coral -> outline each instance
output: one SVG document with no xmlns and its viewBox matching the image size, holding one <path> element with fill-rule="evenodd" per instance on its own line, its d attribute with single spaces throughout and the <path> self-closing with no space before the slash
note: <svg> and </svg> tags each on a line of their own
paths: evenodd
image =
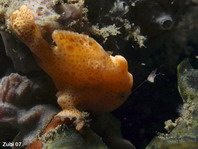
<svg viewBox="0 0 198 149">
<path fill-rule="evenodd" d="M 115 36 L 118 38 L 121 37 L 122 40 L 125 39 L 124 43 L 129 40 L 130 42 L 135 41 L 133 44 L 134 48 L 137 44 L 140 48 L 147 47 L 144 45 L 147 38 L 149 39 L 156 36 L 161 35 L 159 34 L 172 31 L 177 25 L 181 17 L 182 12 L 184 5 L 185 0 L 176 0 L 173 2 L 169 0 L 163 0 L 159 1 L 151 0 L 109 0 L 108 2 L 104 0 L 99 0 L 101 1 L 96 3 L 90 0 L 87 0 L 84 4 L 90 7 L 88 13 L 89 22 L 95 25 L 91 28 L 97 27 L 102 29 L 114 25 L 116 30 L 118 27 L 121 34 Z M 97 30 L 91 30 L 94 34 L 99 35 Z M 116 42 L 113 44 L 117 44 L 116 48 L 117 47 L 121 49 L 122 45 L 120 45 Z M 109 41 L 112 45 L 112 37 L 108 36 Z M 104 34 L 102 31 L 102 37 Z M 105 42 L 107 39 L 105 37 Z"/>
<path fill-rule="evenodd" d="M 106 40 L 107 40 L 109 36 L 115 36 L 119 34 L 120 34 L 119 28 L 116 28 L 115 24 L 109 26 L 105 27 L 104 27 L 100 29 L 99 28 L 98 26 L 92 26 L 91 30 L 93 33 L 94 34 L 100 35 L 101 36 Z"/>
<path fill-rule="evenodd" d="M 2 78 L 0 84 L 0 123 L 9 123 L 15 127 L 19 128 L 19 134 L 15 137 L 14 141 L 22 141 L 24 146 L 31 144 L 34 140 L 36 140 L 39 135 L 41 132 L 47 125 L 51 119 L 58 111 L 59 110 L 50 105 L 32 105 L 32 103 L 27 103 L 28 101 L 31 102 L 29 98 L 30 98 L 30 94 L 33 86 L 34 86 L 34 83 L 25 77 L 23 77 L 17 74 L 12 74 L 7 77 Z"/>
<path fill-rule="evenodd" d="M 142 35 L 141 34 L 140 28 L 136 28 L 132 33 L 131 31 L 131 35 L 130 33 L 127 38 L 131 38 L 130 37 L 134 39 L 134 42 L 135 40 L 138 44 L 140 48 L 145 47 L 144 43 L 146 39 L 146 37 Z"/>
<path fill-rule="evenodd" d="M 32 11 L 24 5 L 18 10 L 11 15 L 10 21 L 13 31 L 30 49 L 36 56 L 36 59 L 39 65 L 51 76 L 59 91 L 57 94 L 59 104 L 62 108 L 64 110 L 57 115 L 63 118 L 77 118 L 75 122 L 77 130 L 80 130 L 84 124 L 82 113 L 78 109 L 82 110 L 101 111 L 109 112 L 120 106 L 126 99 L 130 93 L 133 82 L 132 75 L 128 71 L 128 66 L 126 60 L 121 56 L 115 56 L 115 57 L 108 55 L 100 45 L 93 39 L 85 35 L 67 31 L 57 30 L 53 32 L 52 37 L 57 46 L 51 47 L 51 45 L 46 42 L 41 35 L 39 28 L 35 23 L 34 15 Z"/>
<path fill-rule="evenodd" d="M 31 81 L 26 77 L 20 76 L 19 74 L 15 74 L 13 73 L 8 76 L 2 78 L 0 84 L 0 101 L 3 102 L 12 103 L 14 105 L 18 105 L 19 103 L 18 99 L 22 103 L 21 99 L 22 100 L 24 100 L 24 96 L 26 98 L 28 93 L 31 89 L 33 85 L 33 82 Z"/>
<path fill-rule="evenodd" d="M 22 5 L 26 5 L 34 13 L 35 19 L 40 29 L 43 36 L 46 40 L 51 41 L 51 33 L 56 29 L 64 29 L 77 30 L 81 32 L 86 30 L 87 19 L 86 16 L 87 10 L 84 6 L 84 1 L 69 2 L 65 2 L 62 0 L 34 0 L 36 1 L 28 0 L 8 0 L 10 1 L 5 0 L 1 0 L 0 3 L 0 14 L 1 18 L 0 23 L 0 30 L 6 31 L 10 31 L 9 19 L 11 14 L 15 11 L 19 9 Z"/>
<path fill-rule="evenodd" d="M 141 29 L 136 25 L 135 25 L 133 20 L 132 19 L 131 14 L 133 14 L 133 12 L 131 12 L 130 4 L 126 1 L 120 0 L 113 0 L 109 1 L 101 0 L 95 4 L 96 3 L 90 0 L 86 0 L 88 1 L 85 1 L 85 5 L 90 8 L 88 12 L 87 11 L 89 21 L 91 25 L 90 30 L 91 34 L 96 35 L 98 35 L 95 37 L 103 37 L 103 46 L 106 41 L 107 45 L 109 41 L 111 45 L 112 44 L 116 44 L 115 48 L 111 49 L 113 51 L 117 48 L 123 49 L 118 45 L 116 41 L 113 41 L 116 43 L 112 43 L 112 39 L 116 40 L 118 38 L 124 39 L 124 42 L 133 40 L 135 45 L 137 44 L 141 47 L 145 46 L 144 45 L 144 41 L 146 40 L 146 37 L 142 36 L 140 31 Z"/>
<path fill-rule="evenodd" d="M 29 107 L 40 103 L 44 104 L 49 103 L 54 99 L 54 95 L 56 91 L 56 89 L 54 89 L 54 87 L 47 78 L 41 77 L 35 77 L 35 78 L 31 80 L 26 77 L 20 75 L 15 73 L 12 73 L 8 76 L 4 77 L 1 79 L 0 94 L 0 100 L 3 102 L 10 103 L 13 105 L 20 107 Z M 44 88 L 47 90 L 42 90 L 42 88 Z M 53 99 L 48 99 L 51 98 Z"/>
<path fill-rule="evenodd" d="M 47 125 L 53 117 L 58 111 L 57 109 L 52 106 L 48 105 L 37 105 L 28 110 L 21 109 L 18 111 L 17 112 L 18 117 L 17 118 L 17 123 L 12 123 L 16 126 L 18 125 L 19 130 L 20 130 L 19 134 L 15 137 L 14 141 L 22 141 L 24 146 L 30 145 L 32 142 L 36 140 L 42 131 Z"/>
</svg>

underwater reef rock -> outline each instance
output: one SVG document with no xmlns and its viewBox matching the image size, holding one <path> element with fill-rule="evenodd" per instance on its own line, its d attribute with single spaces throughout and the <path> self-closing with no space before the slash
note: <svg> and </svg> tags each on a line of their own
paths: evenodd
<svg viewBox="0 0 198 149">
<path fill-rule="evenodd" d="M 111 146 L 117 146 L 116 143 L 120 143 L 124 145 L 128 146 L 129 149 L 134 149 L 133 145 L 122 137 L 120 130 L 120 125 L 117 119 L 107 114 L 102 114 L 102 116 L 99 114 L 93 116 L 93 117 L 101 120 L 94 120 L 94 131 L 99 132 L 104 132 L 105 136 L 103 135 L 99 136 L 93 132 L 90 128 L 86 128 L 79 132 L 79 131 L 74 130 L 74 126 L 70 127 L 71 120 L 67 118 L 63 122 L 58 116 L 54 117 L 60 110 L 52 105 L 42 104 L 38 104 L 34 105 L 35 103 L 29 100 L 29 94 L 34 83 L 26 77 L 21 76 L 13 73 L 1 79 L 0 86 L 0 126 L 4 128 L 8 125 L 8 123 L 19 130 L 18 135 L 14 138 L 13 142 L 22 142 L 22 147 L 15 146 L 12 148 L 20 148 L 25 147 L 26 149 L 30 149 L 37 148 L 35 149 L 48 148 L 54 148 L 54 146 L 61 148 L 66 148 L 66 147 L 74 149 L 83 148 L 93 148 L 100 149 L 102 148 L 107 149 L 107 147 L 101 139 L 110 140 L 106 142 L 110 149 L 111 149 Z M 112 126 L 109 126 L 110 123 L 100 124 L 108 119 Z M 115 132 L 114 137 L 110 136 Z M 28 100 L 30 102 L 28 106 L 27 104 Z"/>
<path fill-rule="evenodd" d="M 17 126 L 19 130 L 19 134 L 14 138 L 13 142 L 19 141 L 23 142 L 23 146 L 25 146 L 29 145 L 35 141 L 38 137 L 42 131 L 47 125 L 54 116 L 59 110 L 56 108 L 50 105 L 38 105 L 33 107 L 29 110 L 20 109 L 17 113 L 18 116 L 16 120 L 17 120 L 17 123 L 14 123 L 15 127 Z"/>
<path fill-rule="evenodd" d="M 65 119 L 63 122 L 59 117 L 55 117 L 48 125 L 41 134 L 39 138 L 29 146 L 26 147 L 26 149 L 33 149 L 35 148 L 40 149 L 41 147 L 46 148 L 61 148 L 59 149 L 65 148 L 80 149 L 82 148 L 89 149 L 104 149 L 123 149 L 123 147 L 126 149 L 135 149 L 135 147 L 128 141 L 124 139 L 123 138 L 121 134 L 120 128 L 120 124 L 118 120 L 118 119 L 107 113 L 98 113 L 91 116 L 93 116 L 93 120 L 91 123 L 92 127 L 91 128 L 87 127 L 80 131 L 76 131 L 73 126 L 69 125 L 68 126 L 69 122 Z M 104 121 L 108 121 L 110 123 L 104 123 Z"/>
<path fill-rule="evenodd" d="M 97 38 L 100 43 L 103 43 L 103 47 L 104 46 L 110 47 L 109 51 L 117 51 L 115 50 L 119 48 L 123 51 L 122 46 L 121 46 L 117 43 L 119 39 L 120 40 L 126 43 L 126 41 L 135 42 L 132 44 L 140 46 L 138 47 L 144 47 L 144 43 L 146 39 L 146 37 L 142 35 L 141 34 L 141 29 L 138 25 L 134 25 L 134 21 L 130 15 L 131 14 L 133 14 L 130 9 L 131 4 L 126 1 L 121 0 L 110 0 L 108 1 L 102 0 L 95 2 L 91 0 L 86 0 L 85 2 L 85 6 L 87 6 L 89 11 L 87 13 L 87 17 L 91 25 L 90 28 L 91 35 L 92 35 Z"/>
<path fill-rule="evenodd" d="M 196 56 L 198 53 L 197 47 L 198 43 L 198 37 L 197 39 L 198 29 L 198 20 L 197 16 L 198 10 L 198 4 L 197 0 L 190 0 L 186 1 L 188 2 L 185 7 L 185 11 L 184 15 L 182 19 L 178 25 L 177 29 L 174 35 L 174 38 L 180 46 L 182 48 L 184 48 L 188 50 L 188 53 L 192 53 Z"/>
<path fill-rule="evenodd" d="M 0 74 L 0 78 L 2 78 L 6 73 L 10 67 L 13 67 L 12 64 L 11 60 L 7 57 L 5 51 L 3 43 L 1 36 L 0 37 L 0 67 L 1 69 Z"/>
<path fill-rule="evenodd" d="M 32 106 L 33 103 L 30 99 L 28 104 L 29 93 L 31 92 L 31 89 L 34 84 L 29 80 L 25 77 L 23 77 L 17 74 L 11 74 L 10 76 L 2 78 L 0 84 L 0 123 L 4 124 L 9 123 L 15 127 L 19 129 L 19 134 L 15 137 L 14 141 L 22 141 L 24 146 L 29 144 L 33 142 L 32 141 L 36 140 L 42 129 L 48 124 L 50 120 L 59 110 L 51 105 L 38 105 Z"/>
<path fill-rule="evenodd" d="M 91 30 L 93 35 L 96 35 L 96 37 L 103 36 L 104 40 L 108 45 L 108 47 L 114 44 L 118 46 L 112 47 L 112 51 L 114 51 L 114 48 L 119 48 L 123 46 L 118 43 L 118 40 L 125 40 L 123 41 L 126 45 L 126 41 L 130 41 L 133 46 L 139 45 L 139 48 L 146 47 L 145 43 L 148 38 L 155 37 L 167 32 L 173 31 L 181 19 L 182 13 L 184 8 L 185 0 L 177 0 L 173 1 L 169 0 L 163 0 L 159 1 L 153 0 L 111 0 L 107 1 L 105 0 L 101 0 L 96 2 L 91 0 L 86 0 L 85 4 L 88 8 L 87 16 L 89 20 L 90 24 L 92 24 Z M 109 34 L 105 34 L 104 29 L 109 28 Z"/>
<path fill-rule="evenodd" d="M 30 0 L 1 0 L 0 3 L 0 15 L 2 19 L 0 21 L 1 26 L 1 30 L 8 30 L 10 29 L 9 22 L 10 15 L 15 11 L 19 9 L 22 5 L 27 5 L 29 9 L 31 9 L 34 14 L 37 23 L 42 31 L 43 36 L 47 38 L 49 33 L 50 34 L 56 29 L 65 29 L 72 28 L 73 25 L 77 29 L 83 28 L 83 25 L 86 21 L 86 8 L 83 7 L 84 2 L 80 1 L 75 3 L 71 2 L 65 3 L 64 1 L 60 0 L 38 0 L 34 1 Z"/>
<path fill-rule="evenodd" d="M 167 123 L 166 124 L 170 125 L 165 127 L 170 131 L 170 133 L 166 134 L 161 134 L 157 137 L 153 139 L 146 149 L 190 149 L 188 148 L 194 149 L 198 148 L 198 83 L 197 85 L 198 79 L 198 70 L 193 68 L 190 63 L 188 59 L 186 59 L 178 65 L 178 86 L 179 90 L 184 102 L 182 109 L 180 111 L 181 117 L 178 118 L 175 122 L 176 123 L 171 122 Z"/>
<path fill-rule="evenodd" d="M 6 52 L 6 55 L 10 57 L 11 58 L 14 65 L 14 67 L 17 72 L 22 72 L 20 73 L 26 74 L 33 71 L 37 71 L 40 70 L 36 63 L 35 62 L 32 56 L 31 52 L 28 51 L 28 48 L 18 41 L 17 41 L 15 37 L 9 33 L 5 32 L 1 32 L 0 34 L 1 34 L 4 44 Z"/>
<path fill-rule="evenodd" d="M 194 102 L 192 103 L 196 104 L 198 103 L 197 98 L 198 100 L 198 70 L 193 68 L 188 59 L 185 59 L 178 67 L 178 84 L 180 93 L 184 102 L 189 103 Z"/>
<path fill-rule="evenodd" d="M 20 9 L 14 12 L 11 16 L 10 21 L 13 31 L 30 49 L 36 56 L 36 59 L 41 68 L 43 68 L 52 78 L 56 86 L 60 90 L 57 94 L 59 104 L 62 108 L 64 110 L 57 115 L 63 119 L 68 117 L 72 118 L 76 118 L 75 124 L 77 130 L 80 130 L 84 124 L 84 115 L 77 109 L 84 110 L 110 112 L 120 106 L 127 98 L 131 92 L 133 81 L 132 75 L 128 71 L 128 64 L 124 57 L 118 55 L 114 57 L 105 52 L 103 48 L 93 39 L 85 35 L 67 31 L 57 30 L 53 32 L 52 37 L 56 44 L 53 48 L 49 47 L 52 46 L 44 40 L 38 26 L 35 22 L 34 14 L 27 6 L 23 5 Z"/>
<path fill-rule="evenodd" d="M 175 1 L 169 0 L 162 0 L 158 1 L 154 0 L 135 0 L 137 1 L 131 0 L 127 0 L 132 3 L 132 11 L 131 15 L 134 15 L 134 23 L 140 26 L 143 33 L 149 36 L 154 36 L 164 31 L 171 30 L 176 26 L 181 18 L 182 13 L 184 6 L 186 0 L 173 0 Z"/>
<path fill-rule="evenodd" d="M 12 73 L 8 76 L 6 76 L 1 79 L 1 84 L 0 89 L 1 87 L 0 94 L 0 98 L 2 101 L 3 102 L 11 103 L 13 105 L 20 107 L 30 107 L 37 104 L 42 103 L 42 104 L 49 103 L 54 99 L 56 90 L 53 87 L 48 79 L 44 77 L 36 77 L 32 79 L 31 80 L 24 76 L 20 76 L 20 75 L 16 73 Z M 44 87 L 47 90 L 43 90 Z"/>
<path fill-rule="evenodd" d="M 80 134 L 73 129 L 69 128 L 66 128 L 66 130 L 62 129 L 61 131 L 64 132 L 60 134 L 55 132 L 54 139 L 49 139 L 43 144 L 43 148 L 54 149 L 54 148 L 65 149 L 108 149 L 108 148 L 102 141 L 94 132 L 89 129 L 84 130 L 81 134 Z M 59 131 L 58 129 L 57 132 Z"/>
<path fill-rule="evenodd" d="M 1 87 L 0 94 L 0 100 L 1 102 L 5 102 L 13 104 L 13 105 L 22 104 L 22 100 L 26 100 L 28 92 L 30 91 L 33 85 L 33 81 L 32 83 L 27 77 L 23 77 L 17 74 L 10 74 L 9 76 L 2 78 L 0 84 L 1 84 L 0 89 Z M 20 99 L 20 103 L 19 101 Z"/>
</svg>

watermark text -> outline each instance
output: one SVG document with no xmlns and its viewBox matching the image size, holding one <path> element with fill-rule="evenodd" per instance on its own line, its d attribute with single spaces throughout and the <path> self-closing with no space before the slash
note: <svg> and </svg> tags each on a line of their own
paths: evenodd
<svg viewBox="0 0 198 149">
<path fill-rule="evenodd" d="M 22 146 L 22 142 L 18 141 L 20 142 L 2 142 L 2 147 L 18 147 Z"/>
</svg>

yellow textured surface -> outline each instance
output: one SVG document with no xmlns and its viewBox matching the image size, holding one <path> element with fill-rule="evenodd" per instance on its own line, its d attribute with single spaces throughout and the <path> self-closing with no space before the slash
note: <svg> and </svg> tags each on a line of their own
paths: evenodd
<svg viewBox="0 0 198 149">
<path fill-rule="evenodd" d="M 128 71 L 128 64 L 124 57 L 120 56 L 109 56 L 104 50 L 96 41 L 88 36 L 68 31 L 57 30 L 53 32 L 52 37 L 55 42 L 56 46 L 52 48 L 42 37 L 37 25 L 34 22 L 34 14 L 26 6 L 22 6 L 19 11 L 14 12 L 10 19 L 10 23 L 13 30 L 16 34 L 30 49 L 36 56 L 39 64 L 51 77 L 59 90 L 57 95 L 59 105 L 64 109 L 72 109 L 77 108 L 82 110 L 101 111 L 109 112 L 115 109 L 123 103 L 131 92 L 133 81 L 132 75 Z"/>
</svg>

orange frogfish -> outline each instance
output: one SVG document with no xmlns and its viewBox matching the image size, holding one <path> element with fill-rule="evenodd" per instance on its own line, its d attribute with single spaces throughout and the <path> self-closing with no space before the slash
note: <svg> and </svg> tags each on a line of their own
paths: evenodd
<svg viewBox="0 0 198 149">
<path fill-rule="evenodd" d="M 36 60 L 39 65 L 53 80 L 58 89 L 57 98 L 58 103 L 63 110 L 56 115 L 63 120 L 67 118 L 71 119 L 75 118 L 74 124 L 75 124 L 77 130 L 79 130 L 83 127 L 85 122 L 83 110 L 101 112 L 110 112 L 120 106 L 127 98 L 131 92 L 131 90 L 133 83 L 133 77 L 128 71 L 128 64 L 124 57 L 120 56 L 121 55 L 113 56 L 109 55 L 94 39 L 86 35 L 81 34 L 69 31 L 59 30 L 55 30 L 52 35 L 52 38 L 56 45 L 54 46 L 48 43 L 42 36 L 38 26 L 35 22 L 34 14 L 27 6 L 23 5 L 21 8 L 13 13 L 10 18 L 10 24 L 12 29 L 16 35 L 23 43 L 27 45 L 34 55 Z"/>
</svg>

